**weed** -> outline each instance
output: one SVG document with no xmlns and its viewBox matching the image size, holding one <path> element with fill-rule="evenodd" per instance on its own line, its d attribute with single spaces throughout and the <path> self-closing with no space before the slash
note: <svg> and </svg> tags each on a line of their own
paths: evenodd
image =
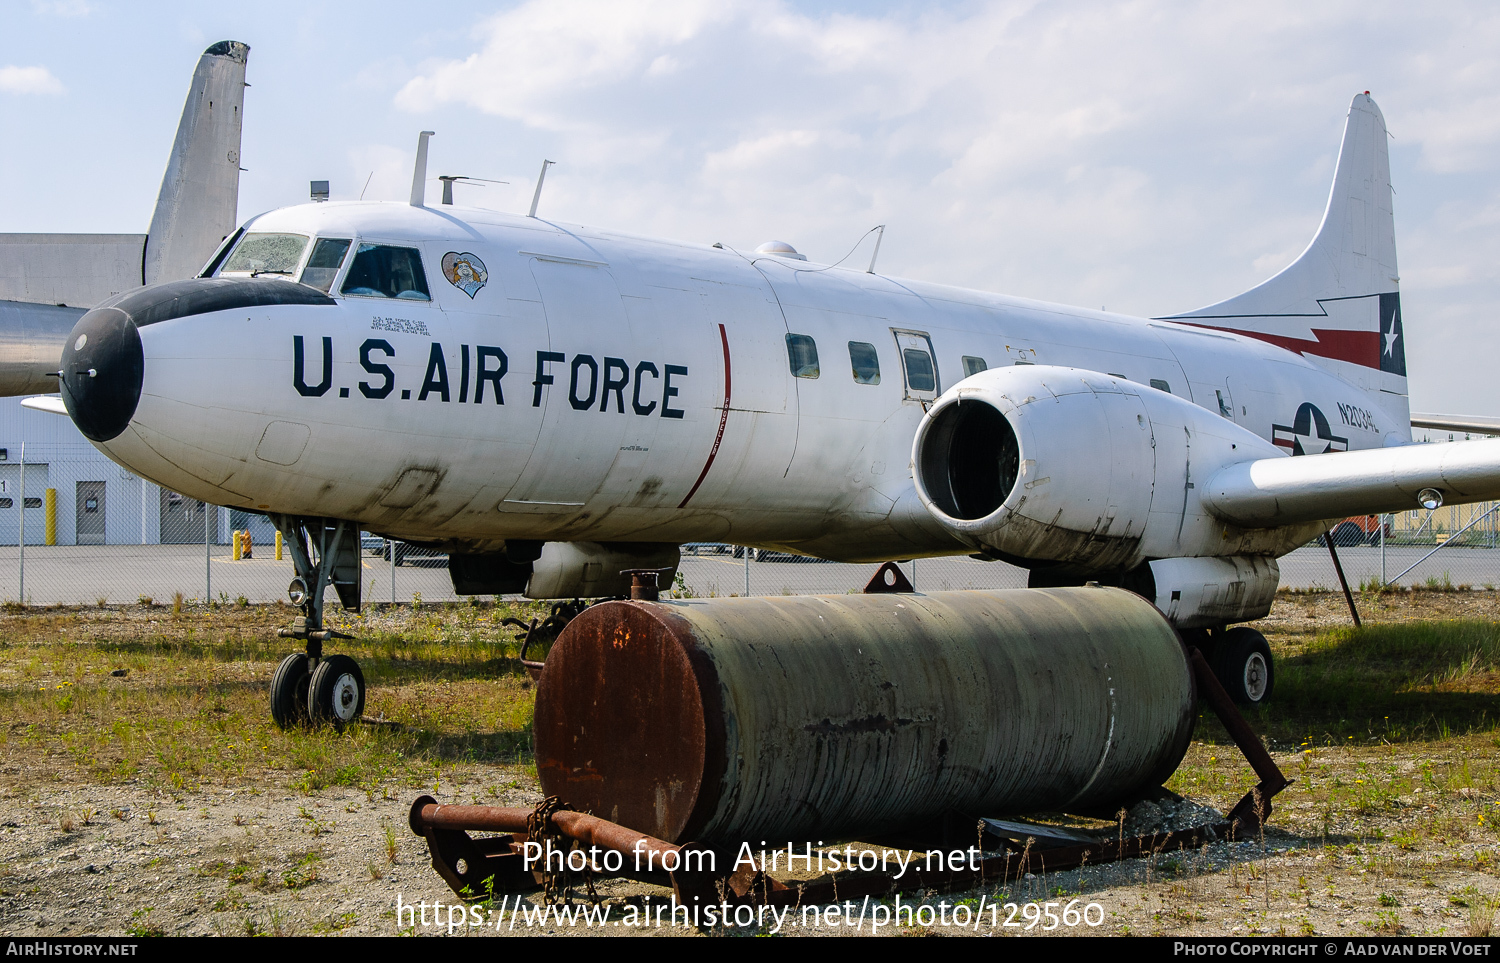
<svg viewBox="0 0 1500 963">
<path fill-rule="evenodd" d="M 140 595 L 138 598 L 138 603 L 142 608 L 150 609 L 154 607 L 154 601 L 153 597 L 146 595 Z"/>
<path fill-rule="evenodd" d="M 386 855 L 387 862 L 392 865 L 396 862 L 398 854 L 398 840 L 395 832 L 391 825 L 387 824 L 384 828 Z"/>
<path fill-rule="evenodd" d="M 183 593 L 179 591 L 173 593 L 172 613 L 174 617 L 181 615 L 183 606 Z"/>
<path fill-rule="evenodd" d="M 1472 937 L 1487 937 L 1492 935 L 1495 915 L 1500 908 L 1500 898 L 1485 897 L 1477 894 L 1467 903 L 1468 912 L 1465 933 Z"/>
<path fill-rule="evenodd" d="M 152 922 L 150 918 L 155 908 L 149 906 L 135 911 L 131 915 L 132 922 L 126 926 L 126 932 L 130 935 L 140 938 L 149 937 L 161 937 L 166 935 L 165 930 L 159 925 Z"/>
<path fill-rule="evenodd" d="M 335 827 L 336 823 L 322 821 L 305 807 L 299 807 L 299 815 L 307 824 L 305 830 L 315 838 L 330 831 Z"/>
<path fill-rule="evenodd" d="M 319 880 L 317 866 L 307 866 L 283 872 L 282 877 L 283 885 L 288 889 L 295 890 L 303 888 Z"/>
</svg>

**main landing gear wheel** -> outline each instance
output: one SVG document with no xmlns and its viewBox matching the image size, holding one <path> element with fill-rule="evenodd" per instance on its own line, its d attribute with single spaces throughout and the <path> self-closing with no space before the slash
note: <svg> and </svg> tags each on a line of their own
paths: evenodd
<svg viewBox="0 0 1500 963">
<path fill-rule="evenodd" d="M 270 691 L 270 707 L 273 720 L 283 730 L 306 724 L 309 720 L 309 692 L 310 684 L 309 659 L 305 653 L 294 653 L 287 656 L 278 666 L 272 676 Z"/>
<path fill-rule="evenodd" d="M 348 724 L 359 720 L 363 713 L 366 689 L 362 674 L 355 660 L 345 655 L 333 655 L 321 660 L 312 674 L 308 694 L 308 705 L 313 721 L 331 724 L 340 731 Z"/>
<path fill-rule="evenodd" d="M 1274 687 L 1274 664 L 1269 647 L 1263 635 L 1252 628 L 1241 626 L 1223 632 L 1215 648 L 1213 667 L 1214 673 L 1233 701 L 1242 706 L 1255 707 L 1265 704 L 1271 697 Z"/>
</svg>

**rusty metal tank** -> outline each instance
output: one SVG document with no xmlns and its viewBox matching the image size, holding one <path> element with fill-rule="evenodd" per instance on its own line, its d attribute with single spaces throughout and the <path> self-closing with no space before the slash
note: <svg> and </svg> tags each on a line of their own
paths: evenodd
<svg viewBox="0 0 1500 963">
<path fill-rule="evenodd" d="M 1110 804 L 1167 779 L 1190 744 L 1196 697 L 1190 666 L 1176 632 L 1153 606 L 1129 591 L 1093 587 L 905 594 L 609 602 L 589 608 L 567 626 L 550 652 L 539 682 L 534 725 L 535 755 L 543 790 L 570 806 L 671 841 L 846 840 L 910 828 L 952 812 L 976 815 L 1078 810 Z"/>
</svg>

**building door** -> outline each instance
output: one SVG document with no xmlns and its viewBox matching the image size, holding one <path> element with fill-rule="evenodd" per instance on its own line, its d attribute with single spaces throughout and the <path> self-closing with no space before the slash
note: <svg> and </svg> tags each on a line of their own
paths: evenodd
<svg viewBox="0 0 1500 963">
<path fill-rule="evenodd" d="M 205 510 L 202 502 L 163 488 L 160 494 L 161 501 L 160 518 L 160 544 L 202 544 L 205 540 Z"/>
<path fill-rule="evenodd" d="M 85 545 L 105 545 L 106 521 L 105 481 L 78 481 L 76 485 L 76 544 Z"/>
<path fill-rule="evenodd" d="M 45 543 L 46 516 L 44 506 L 44 495 L 48 485 L 49 465 L 28 463 L 25 469 L 25 537 L 27 545 L 40 545 Z M 0 544 L 17 545 L 19 538 L 22 508 L 21 469 L 20 464 L 2 464 L 0 468 Z"/>
</svg>

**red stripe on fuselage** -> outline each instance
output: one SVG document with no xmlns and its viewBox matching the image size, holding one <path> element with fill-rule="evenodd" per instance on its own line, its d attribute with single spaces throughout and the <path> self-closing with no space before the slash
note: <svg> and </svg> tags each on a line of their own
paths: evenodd
<svg viewBox="0 0 1500 963">
<path fill-rule="evenodd" d="M 1379 370 L 1380 366 L 1381 337 L 1379 332 L 1312 328 L 1316 341 L 1261 332 L 1188 321 L 1181 321 L 1185 324 L 1243 335 L 1275 345 L 1294 352 L 1348 362 Z"/>
<path fill-rule="evenodd" d="M 731 368 L 730 353 L 725 325 L 718 325 L 724 352 L 724 399 L 717 434 L 705 464 L 696 482 L 678 506 L 679 509 L 683 508 L 694 495 L 701 485 L 709 471 L 719 450 L 726 426 L 730 403 L 731 381 Z"/>
</svg>

